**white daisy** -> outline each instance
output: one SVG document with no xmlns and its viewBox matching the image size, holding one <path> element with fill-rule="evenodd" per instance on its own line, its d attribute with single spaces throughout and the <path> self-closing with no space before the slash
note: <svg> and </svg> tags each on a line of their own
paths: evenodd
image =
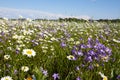
<svg viewBox="0 0 120 80">
<path fill-rule="evenodd" d="M 70 55 L 66 57 L 70 60 L 76 60 L 74 56 L 72 55 Z"/>
<path fill-rule="evenodd" d="M 12 77 L 8 76 L 4 76 L 6 77 L 2 77 L 1 80 L 13 80 Z"/>
<path fill-rule="evenodd" d="M 8 60 L 9 58 L 10 60 L 10 55 L 4 55 L 4 59 Z"/>
<path fill-rule="evenodd" d="M 29 71 L 29 67 L 27 66 L 23 66 L 22 65 L 21 70 L 25 72 Z"/>
<path fill-rule="evenodd" d="M 102 80 L 108 80 L 107 75 L 106 77 L 103 73 L 99 72 L 100 76 L 104 79 Z"/>
<path fill-rule="evenodd" d="M 32 49 L 24 49 L 22 53 L 23 55 L 27 55 L 28 57 L 32 57 L 33 55 L 33 58 L 36 54 L 36 52 Z"/>
<path fill-rule="evenodd" d="M 120 41 L 115 39 L 113 39 L 114 42 L 119 43 L 120 43 Z"/>
</svg>

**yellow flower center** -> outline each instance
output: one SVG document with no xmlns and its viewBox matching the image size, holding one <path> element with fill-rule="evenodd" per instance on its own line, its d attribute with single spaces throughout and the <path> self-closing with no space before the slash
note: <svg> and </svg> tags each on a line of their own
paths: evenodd
<svg viewBox="0 0 120 80">
<path fill-rule="evenodd" d="M 99 64 L 96 64 L 96 67 L 99 67 Z"/>
<path fill-rule="evenodd" d="M 106 76 L 105 77 L 104 75 L 103 80 L 108 80 Z"/>
<path fill-rule="evenodd" d="M 7 77 L 5 80 L 9 80 Z"/>
<path fill-rule="evenodd" d="M 104 61 L 108 59 L 110 57 L 106 56 L 104 57 L 102 57 L 103 62 Z"/>
<path fill-rule="evenodd" d="M 29 50 L 28 49 L 27 54 L 32 54 L 32 52 L 33 51 Z"/>
<path fill-rule="evenodd" d="M 75 57 L 73 56 L 69 56 L 70 59 L 73 59 Z"/>
<path fill-rule="evenodd" d="M 28 77 L 27 80 L 32 80 L 32 78 L 30 77 Z"/>
</svg>

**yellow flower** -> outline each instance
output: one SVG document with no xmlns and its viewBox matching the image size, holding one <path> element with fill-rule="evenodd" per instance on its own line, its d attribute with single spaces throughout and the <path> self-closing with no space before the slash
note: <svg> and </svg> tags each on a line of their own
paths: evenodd
<svg viewBox="0 0 120 80">
<path fill-rule="evenodd" d="M 103 79 L 104 80 L 108 80 L 107 75 L 106 77 L 103 73 L 99 72 L 99 73 Z"/>
<path fill-rule="evenodd" d="M 29 77 L 25 80 L 34 80 L 30 77 Z"/>
<path fill-rule="evenodd" d="M 108 62 L 109 56 L 104 56 L 101 58 L 104 62 Z"/>
<path fill-rule="evenodd" d="M 99 67 L 99 64 L 95 63 L 97 64 L 94 64 L 95 67 Z"/>
<path fill-rule="evenodd" d="M 105 76 L 104 75 L 103 80 L 107 80 L 109 79 Z"/>
</svg>

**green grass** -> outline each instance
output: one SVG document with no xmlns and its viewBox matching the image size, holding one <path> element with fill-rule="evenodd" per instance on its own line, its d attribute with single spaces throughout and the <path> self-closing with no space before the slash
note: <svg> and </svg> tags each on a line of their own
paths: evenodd
<svg viewBox="0 0 120 80">
<path fill-rule="evenodd" d="M 120 40 L 120 23 L 104 23 L 96 22 L 90 23 L 88 22 L 84 23 L 68 22 L 48 21 L 34 21 L 30 22 L 26 21 L 10 21 L 0 20 L 0 78 L 4 77 L 5 76 L 11 76 L 13 80 L 24 80 L 25 78 L 32 77 L 33 74 L 35 79 L 36 77 L 36 80 L 51 80 L 55 79 L 51 76 L 55 73 L 58 73 L 60 78 L 58 79 L 61 80 L 76 80 L 77 77 L 79 77 L 83 80 L 101 80 L 102 78 L 99 74 L 99 72 L 103 73 L 104 75 L 108 77 L 108 80 L 117 80 L 117 76 L 120 75 L 120 42 L 116 42 L 112 39 Z M 99 61 L 93 60 L 93 62 L 86 62 L 84 59 L 85 56 L 74 56 L 78 58 L 75 60 L 69 60 L 66 56 L 73 55 L 72 50 L 74 46 L 77 46 L 76 51 L 81 50 L 86 53 L 93 48 L 88 48 L 82 49 L 77 47 L 82 44 L 83 44 L 87 45 L 88 41 L 88 38 L 92 38 L 94 41 L 98 38 L 99 42 L 107 47 L 112 50 L 112 55 L 109 56 L 109 60 L 105 63 L 101 58 Z M 22 53 L 24 49 L 33 49 L 36 53 L 37 54 L 33 57 L 29 57 L 25 55 L 22 54 Z M 22 65 L 23 66 L 27 66 L 29 67 L 29 71 L 25 72 L 21 70 Z M 42 72 L 41 67 L 48 72 L 47 76 L 45 76 Z M 10 55 L 10 58 L 6 60 L 4 57 L 6 55 Z M 62 48 L 61 44 L 63 42 L 67 45 L 63 47 Z M 87 68 L 91 65 L 94 68 L 92 69 Z M 77 66 L 79 66 L 79 70 L 75 70 Z M 80 66 L 84 64 L 84 67 Z M 18 52 L 15 51 L 17 50 Z M 100 66 L 95 66 L 98 65 Z"/>
</svg>

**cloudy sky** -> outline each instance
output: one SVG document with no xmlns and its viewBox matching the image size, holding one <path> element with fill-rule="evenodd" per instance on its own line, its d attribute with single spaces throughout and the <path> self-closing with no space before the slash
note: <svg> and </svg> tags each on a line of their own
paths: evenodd
<svg viewBox="0 0 120 80">
<path fill-rule="evenodd" d="M 102 19 L 111 19 L 120 18 L 120 0 L 0 0 L 0 17 L 17 18 L 21 15 L 26 18 L 48 18 L 69 17 L 85 18 Z"/>
</svg>

